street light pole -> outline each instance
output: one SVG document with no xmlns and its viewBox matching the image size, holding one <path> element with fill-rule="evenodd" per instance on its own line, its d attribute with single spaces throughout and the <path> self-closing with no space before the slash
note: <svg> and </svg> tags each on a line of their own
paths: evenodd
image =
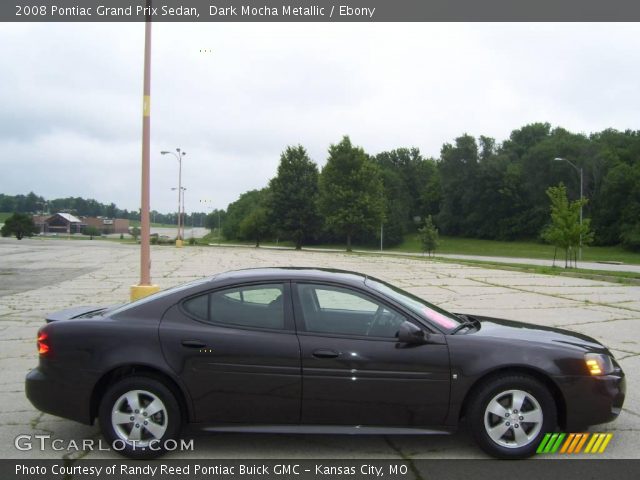
<svg viewBox="0 0 640 480">
<path fill-rule="evenodd" d="M 162 155 L 170 154 L 174 156 L 178 161 L 179 165 L 178 188 L 178 216 L 177 223 L 178 233 L 178 237 L 176 241 L 176 247 L 182 247 L 183 241 L 183 230 L 181 230 L 182 216 L 183 211 L 182 200 L 182 194 L 181 196 L 182 189 L 181 182 L 182 158 L 187 154 L 183 150 L 182 152 L 180 148 L 176 148 L 176 153 L 169 151 L 161 151 Z"/>
<path fill-rule="evenodd" d="M 143 90 L 143 119 L 142 152 L 141 193 L 141 207 L 140 211 L 141 233 L 140 278 L 140 283 L 130 287 L 130 299 L 135 300 L 159 291 L 159 286 L 151 284 L 150 270 L 151 266 L 150 253 L 150 227 L 149 218 L 150 196 L 150 112 L 151 58 L 151 13 L 146 15 L 145 28 L 144 67 Z M 147 12 L 151 12 L 151 0 L 147 0 Z"/>
<path fill-rule="evenodd" d="M 564 161 L 571 165 L 579 174 L 580 182 L 580 202 L 581 200 L 580 209 L 580 217 L 579 221 L 580 227 L 579 250 L 579 260 L 582 261 L 582 236 L 583 214 L 583 167 L 578 167 L 573 163 L 567 159 L 560 157 L 556 157 L 553 161 Z"/>
</svg>

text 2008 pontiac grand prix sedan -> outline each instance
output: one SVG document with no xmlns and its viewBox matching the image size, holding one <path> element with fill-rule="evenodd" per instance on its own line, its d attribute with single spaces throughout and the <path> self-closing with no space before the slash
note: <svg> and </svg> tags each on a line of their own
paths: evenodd
<svg viewBox="0 0 640 480">
<path fill-rule="evenodd" d="M 113 308 L 81 307 L 52 314 L 38 333 L 39 366 L 28 374 L 25 387 L 28 398 L 39 410 L 88 424 L 98 418 L 104 437 L 112 444 L 120 442 L 118 450 L 130 457 L 149 457 L 163 453 L 165 441 L 176 438 L 185 425 L 207 431 L 307 433 L 410 434 L 450 433 L 466 418 L 480 447 L 497 458 L 521 458 L 533 454 L 545 433 L 561 428 L 570 431 L 613 420 L 620 412 L 625 396 L 625 375 L 607 348 L 590 337 L 562 330 L 497 319 L 449 313 L 413 295 L 381 281 L 357 273 L 305 268 L 268 268 L 230 272 L 170 289 L 129 304 Z"/>
</svg>

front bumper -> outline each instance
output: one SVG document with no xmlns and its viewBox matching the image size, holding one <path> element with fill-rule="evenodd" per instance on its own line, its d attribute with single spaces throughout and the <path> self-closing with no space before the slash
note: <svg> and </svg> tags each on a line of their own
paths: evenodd
<svg viewBox="0 0 640 480">
<path fill-rule="evenodd" d="M 25 393 L 35 408 L 43 412 L 87 424 L 91 424 L 93 420 L 90 413 L 91 407 L 91 396 L 87 389 L 80 386 L 84 383 L 78 379 L 71 381 L 60 378 L 55 374 L 45 373 L 39 367 L 32 370 L 27 374 L 25 382 Z"/>
<path fill-rule="evenodd" d="M 556 382 L 564 394 L 566 413 L 566 421 L 565 430 L 570 431 L 580 430 L 588 426 L 611 422 L 619 415 L 624 402 L 626 391 L 626 380 L 621 369 L 613 374 L 600 376 L 569 376 L 555 377 Z"/>
</svg>

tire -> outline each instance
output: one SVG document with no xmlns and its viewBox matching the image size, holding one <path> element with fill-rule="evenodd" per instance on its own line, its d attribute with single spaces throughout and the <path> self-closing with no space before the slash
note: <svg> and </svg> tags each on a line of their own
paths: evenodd
<svg viewBox="0 0 640 480">
<path fill-rule="evenodd" d="M 124 377 L 109 387 L 100 404 L 99 411 L 99 421 L 102 433 L 112 449 L 129 458 L 142 459 L 154 458 L 163 455 L 166 451 L 166 440 L 176 440 L 181 429 L 182 421 L 180 408 L 175 396 L 167 386 L 157 379 L 143 376 Z"/>
<path fill-rule="evenodd" d="M 557 410 L 555 402 L 550 392 L 541 382 L 530 376 L 507 374 L 489 380 L 476 391 L 472 398 L 469 411 L 469 419 L 473 435 L 477 443 L 485 452 L 494 457 L 504 459 L 526 458 L 534 454 L 545 433 L 556 431 L 557 423 Z"/>
</svg>

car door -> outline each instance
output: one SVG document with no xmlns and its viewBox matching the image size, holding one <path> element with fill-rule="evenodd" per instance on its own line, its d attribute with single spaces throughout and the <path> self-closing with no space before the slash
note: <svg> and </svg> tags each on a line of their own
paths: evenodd
<svg viewBox="0 0 640 480">
<path fill-rule="evenodd" d="M 167 311 L 160 325 L 160 338 L 166 360 L 180 376 L 189 391 L 195 411 L 195 421 L 205 423 L 294 424 L 299 422 L 301 383 L 299 343 L 294 329 L 290 296 L 290 286 L 288 282 L 237 285 L 202 293 L 186 298 Z"/>
<path fill-rule="evenodd" d="M 317 283 L 295 282 L 294 287 L 294 309 L 301 349 L 303 385 L 301 423 L 306 424 L 388 426 L 410 427 L 443 425 L 448 408 L 450 383 L 450 371 L 448 350 L 444 335 L 432 333 L 428 344 L 410 345 L 399 343 L 395 337 L 399 327 L 405 320 L 417 323 L 406 314 L 380 299 L 360 290 L 340 286 Z"/>
</svg>

